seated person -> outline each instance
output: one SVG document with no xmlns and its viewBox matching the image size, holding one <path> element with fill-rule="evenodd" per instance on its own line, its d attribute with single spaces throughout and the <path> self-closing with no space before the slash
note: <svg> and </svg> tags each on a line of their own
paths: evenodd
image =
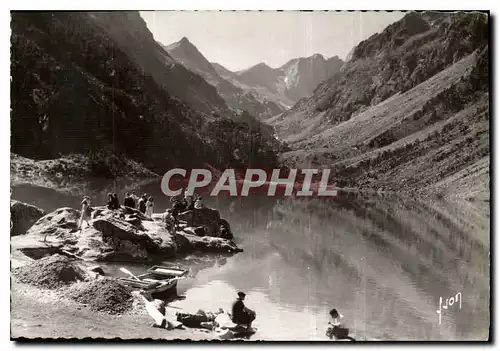
<svg viewBox="0 0 500 351">
<path fill-rule="evenodd" d="M 249 309 L 244 305 L 243 301 L 245 298 L 246 294 L 242 292 L 238 292 L 238 296 L 237 300 L 233 303 L 232 310 L 231 318 L 234 323 L 240 325 L 246 325 L 249 330 L 253 321 L 255 320 L 256 316 L 255 312 Z"/>
<path fill-rule="evenodd" d="M 343 315 L 339 314 L 337 310 L 336 309 L 332 309 L 329 313 L 331 319 L 329 322 L 330 325 L 335 326 L 340 326 L 340 322 L 339 320 L 343 318 Z"/>
<path fill-rule="evenodd" d="M 329 311 L 330 321 L 328 322 L 329 326 L 327 329 L 326 334 L 330 339 L 336 338 L 337 340 L 342 339 L 346 339 L 355 340 L 349 336 L 349 329 L 344 326 L 340 321 L 343 317 L 343 315 L 339 313 L 335 308 Z"/>
</svg>

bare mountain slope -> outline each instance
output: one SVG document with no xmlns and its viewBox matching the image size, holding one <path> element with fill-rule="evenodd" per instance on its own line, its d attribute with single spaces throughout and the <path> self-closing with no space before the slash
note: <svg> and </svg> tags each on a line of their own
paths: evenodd
<svg viewBox="0 0 500 351">
<path fill-rule="evenodd" d="M 319 86 L 311 98 L 302 100 L 291 110 L 270 120 L 294 150 L 283 155 L 284 161 L 292 166 L 331 168 L 340 185 L 385 190 L 426 190 L 443 196 L 452 196 L 454 187 L 468 193 L 467 187 L 476 189 L 474 198 L 489 198 L 489 175 L 487 171 L 489 163 L 489 142 L 488 19 L 486 15 L 475 13 L 452 14 L 439 14 L 433 17 L 436 29 L 428 23 L 425 14 L 411 14 L 354 48 L 352 58 L 336 76 Z M 413 71 L 406 63 L 414 59 Z"/>
<path fill-rule="evenodd" d="M 359 44 L 353 51 L 351 59 L 342 67 L 342 71 L 320 84 L 310 98 L 300 100 L 293 108 L 268 121 L 275 126 L 281 138 L 291 142 L 307 139 L 319 131 L 342 122 L 400 92 L 404 93 L 477 49 L 487 44 L 488 32 L 487 16 L 479 13 L 438 13 L 432 17 L 434 26 L 428 22 L 426 14 L 409 13 L 402 19 L 386 28 L 382 33 L 376 34 Z M 306 134 L 304 130 L 311 130 Z"/>
<path fill-rule="evenodd" d="M 184 65 L 188 69 L 202 76 L 209 83 L 216 88 L 218 92 L 225 100 L 229 106 L 236 109 L 245 110 L 260 119 L 266 119 L 283 112 L 283 108 L 281 108 L 276 104 L 264 98 L 257 96 L 234 85 L 227 80 L 221 77 L 213 66 L 193 44 L 185 37 L 179 41 L 164 47 L 167 52 L 177 61 Z"/>
<path fill-rule="evenodd" d="M 231 114 L 223 98 L 218 94 L 216 90 L 201 77 L 186 69 L 172 58 L 154 39 L 146 24 L 138 12 L 100 12 L 95 14 L 90 13 L 89 17 L 107 33 L 117 47 L 122 51 L 144 71 L 154 79 L 157 84 L 164 87 L 172 95 L 178 97 L 194 108 L 206 113 L 211 113 L 213 111 L 228 118 Z"/>
<path fill-rule="evenodd" d="M 254 92 L 259 95 L 265 96 L 269 99 L 285 107 L 289 108 L 300 99 L 304 97 L 310 96 L 319 83 L 328 78 L 339 71 L 344 61 L 335 56 L 326 60 L 321 54 L 316 54 L 309 57 L 293 59 L 275 70 L 264 63 L 260 63 L 245 70 L 237 72 L 232 72 L 217 63 L 213 65 L 220 75 L 234 84 L 241 87 L 246 90 Z"/>
</svg>

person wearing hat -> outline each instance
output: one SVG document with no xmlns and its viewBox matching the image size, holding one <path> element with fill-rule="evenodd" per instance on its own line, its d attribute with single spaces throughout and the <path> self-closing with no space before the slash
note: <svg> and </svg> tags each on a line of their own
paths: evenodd
<svg viewBox="0 0 500 351">
<path fill-rule="evenodd" d="M 79 226 L 80 232 L 82 229 L 82 225 L 84 220 L 87 224 L 87 226 L 89 226 L 89 222 L 91 218 L 90 199 L 88 196 L 85 196 L 82 201 L 81 204 L 82 207 L 81 212 L 81 216 Z"/>
<path fill-rule="evenodd" d="M 256 316 L 255 312 L 245 306 L 243 302 L 245 298 L 246 294 L 242 292 L 237 292 L 238 297 L 237 300 L 233 303 L 232 307 L 232 311 L 231 318 L 234 323 L 240 325 L 246 325 L 249 330 L 252 323 L 254 319 L 255 321 Z"/>
</svg>

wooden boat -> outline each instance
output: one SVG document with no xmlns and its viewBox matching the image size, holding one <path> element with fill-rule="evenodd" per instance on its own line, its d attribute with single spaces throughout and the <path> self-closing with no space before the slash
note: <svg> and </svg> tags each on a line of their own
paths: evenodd
<svg viewBox="0 0 500 351">
<path fill-rule="evenodd" d="M 153 298 L 159 298 L 176 294 L 176 289 L 178 280 L 184 277 L 188 273 L 188 269 L 180 268 L 182 267 L 153 266 L 145 273 L 137 276 L 140 280 L 132 278 L 119 278 L 123 283 L 128 286 L 142 291 L 144 295 Z"/>
</svg>

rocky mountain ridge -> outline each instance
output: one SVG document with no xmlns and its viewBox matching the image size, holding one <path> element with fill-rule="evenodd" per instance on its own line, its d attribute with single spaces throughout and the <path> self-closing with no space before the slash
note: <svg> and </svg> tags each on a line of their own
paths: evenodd
<svg viewBox="0 0 500 351">
<path fill-rule="evenodd" d="M 289 61 L 282 66 L 275 69 L 270 67 L 264 63 L 260 63 L 242 71 L 232 72 L 228 70 L 219 64 L 212 64 L 221 76 L 229 80 L 234 84 L 248 90 L 257 92 L 263 95 L 287 108 L 291 107 L 297 101 L 312 94 L 317 85 L 334 74 L 338 72 L 343 64 L 342 60 L 336 56 L 326 59 L 320 54 L 315 54 L 309 57 L 296 58 Z"/>
<path fill-rule="evenodd" d="M 408 13 L 404 18 L 362 42 L 355 48 L 341 71 L 319 85 L 312 96 L 301 100 L 291 109 L 267 121 L 276 128 L 279 136 L 287 142 L 293 150 L 283 155 L 283 161 L 292 167 L 331 168 L 339 185 L 383 191 L 424 190 L 442 196 L 461 196 L 481 202 L 489 198 L 489 138 L 488 15 L 476 12 L 434 13 Z"/>
<path fill-rule="evenodd" d="M 212 65 L 194 45 L 185 36 L 179 41 L 163 47 L 175 60 L 183 65 L 188 69 L 202 76 L 208 83 L 212 85 L 225 100 L 228 105 L 235 109 L 244 110 L 260 119 L 266 119 L 284 111 L 283 108 L 261 96 L 255 95 L 250 92 L 232 84 L 232 83 L 220 76 L 216 69 Z"/>
<path fill-rule="evenodd" d="M 166 169 L 177 166 L 192 167 L 207 165 L 214 167 L 240 166 L 254 162 L 272 164 L 276 161 L 276 141 L 264 126 L 243 117 L 231 110 L 213 87 L 197 74 L 190 71 L 176 61 L 155 41 L 138 12 L 13 12 L 11 23 L 11 152 L 32 159 L 52 159 L 71 154 L 78 154 L 105 160 L 116 155 L 129 158 L 162 175 Z M 227 134 L 221 138 L 220 133 L 231 133 L 238 130 L 238 139 Z M 234 155 L 234 149 L 242 150 L 237 160 Z"/>
</svg>

